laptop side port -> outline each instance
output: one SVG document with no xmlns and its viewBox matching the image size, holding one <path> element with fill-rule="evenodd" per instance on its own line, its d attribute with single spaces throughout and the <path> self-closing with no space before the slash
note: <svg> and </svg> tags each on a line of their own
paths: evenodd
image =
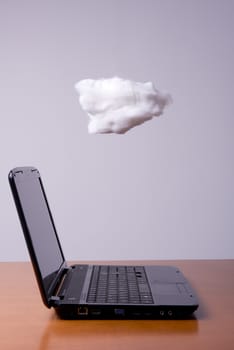
<svg viewBox="0 0 234 350">
<path fill-rule="evenodd" d="M 87 316 L 88 314 L 88 307 L 82 306 L 78 307 L 78 308 L 77 312 L 79 316 Z"/>
<path fill-rule="evenodd" d="M 123 317 L 125 316 L 125 310 L 121 308 L 115 308 L 114 311 L 114 313 L 116 316 Z"/>
<path fill-rule="evenodd" d="M 97 317 L 100 316 L 101 316 L 101 309 L 91 309 L 90 311 L 90 315 L 93 316 Z"/>
</svg>

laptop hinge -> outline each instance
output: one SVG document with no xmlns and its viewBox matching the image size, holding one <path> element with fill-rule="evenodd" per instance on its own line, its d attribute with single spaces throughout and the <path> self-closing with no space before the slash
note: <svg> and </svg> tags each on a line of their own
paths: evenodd
<svg viewBox="0 0 234 350">
<path fill-rule="evenodd" d="M 66 288 L 64 288 L 65 283 L 65 279 L 66 281 L 66 286 L 69 279 L 70 281 L 70 278 L 67 279 L 66 278 L 71 275 L 69 273 L 72 269 L 71 267 L 67 267 L 63 269 L 63 273 L 61 278 L 55 289 L 53 294 L 49 299 L 49 300 L 52 305 L 59 305 L 60 301 L 64 298 L 66 290 Z"/>
<path fill-rule="evenodd" d="M 50 302 L 55 303 L 59 302 L 61 299 L 61 297 L 57 296 L 51 296 L 50 298 Z"/>
</svg>

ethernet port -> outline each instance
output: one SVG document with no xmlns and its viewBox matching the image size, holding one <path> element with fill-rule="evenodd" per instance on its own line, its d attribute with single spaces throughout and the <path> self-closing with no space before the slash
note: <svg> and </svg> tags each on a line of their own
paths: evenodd
<svg viewBox="0 0 234 350">
<path fill-rule="evenodd" d="M 83 306 L 79 306 L 81 307 L 78 307 L 78 311 L 77 312 L 79 316 L 87 316 L 88 314 L 88 307 Z"/>
</svg>

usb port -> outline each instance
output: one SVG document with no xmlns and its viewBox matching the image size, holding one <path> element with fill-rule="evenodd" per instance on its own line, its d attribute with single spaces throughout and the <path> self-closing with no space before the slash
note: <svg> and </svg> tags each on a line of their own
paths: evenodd
<svg viewBox="0 0 234 350">
<path fill-rule="evenodd" d="M 91 309 L 90 312 L 91 315 L 94 316 L 100 316 L 101 314 L 101 310 L 99 309 Z"/>
</svg>

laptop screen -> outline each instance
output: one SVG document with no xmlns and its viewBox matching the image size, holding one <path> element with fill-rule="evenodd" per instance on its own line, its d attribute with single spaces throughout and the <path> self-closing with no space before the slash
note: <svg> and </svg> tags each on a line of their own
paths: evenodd
<svg viewBox="0 0 234 350">
<path fill-rule="evenodd" d="M 64 258 L 51 214 L 41 180 L 39 172 L 33 168 L 17 168 L 12 171 L 14 181 L 14 185 L 12 188 L 17 207 L 27 243 L 34 267 L 36 263 L 37 275 L 40 273 L 39 277 L 43 285 L 46 294 L 51 284 L 64 262 Z"/>
</svg>

